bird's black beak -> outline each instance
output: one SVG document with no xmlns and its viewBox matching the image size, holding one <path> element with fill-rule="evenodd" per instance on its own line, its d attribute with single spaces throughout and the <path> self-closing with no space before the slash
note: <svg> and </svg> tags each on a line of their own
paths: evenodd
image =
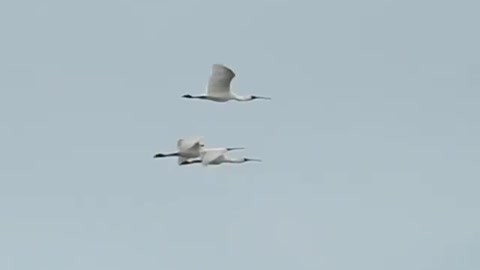
<svg viewBox="0 0 480 270">
<path fill-rule="evenodd" d="M 250 158 L 246 158 L 243 160 L 248 161 L 253 161 L 260 162 L 263 160 Z"/>
<path fill-rule="evenodd" d="M 183 98 L 193 98 L 192 95 L 188 94 L 186 94 L 181 97 Z"/>
</svg>

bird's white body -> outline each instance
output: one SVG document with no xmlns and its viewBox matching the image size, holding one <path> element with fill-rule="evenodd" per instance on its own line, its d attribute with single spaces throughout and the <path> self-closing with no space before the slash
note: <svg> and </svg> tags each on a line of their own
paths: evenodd
<svg viewBox="0 0 480 270">
<path fill-rule="evenodd" d="M 185 165 L 189 164 L 200 163 L 204 166 L 215 165 L 219 165 L 225 163 L 244 163 L 250 161 L 261 161 L 257 159 L 245 158 L 234 158 L 227 156 L 227 152 L 238 149 L 244 149 L 242 148 L 210 148 L 208 149 L 202 149 L 200 152 L 200 158 L 196 159 L 190 159 L 185 161 L 180 165 Z"/>
<path fill-rule="evenodd" d="M 206 95 L 195 96 L 189 95 L 184 95 L 183 98 L 191 98 L 204 99 L 217 102 L 226 102 L 231 100 L 242 101 L 248 101 L 256 99 L 271 99 L 267 97 L 253 96 L 240 96 L 236 94 L 231 91 L 231 83 L 236 75 L 231 69 L 223 65 L 219 64 L 213 64 L 212 67 L 212 72 L 209 78 L 207 86 L 207 91 Z"/>
</svg>

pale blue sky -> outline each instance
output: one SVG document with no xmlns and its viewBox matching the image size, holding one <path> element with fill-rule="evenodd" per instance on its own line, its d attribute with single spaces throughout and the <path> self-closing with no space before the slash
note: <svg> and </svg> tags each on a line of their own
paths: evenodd
<svg viewBox="0 0 480 270">
<path fill-rule="evenodd" d="M 480 269 L 480 177 L 479 168 L 480 62 L 479 1 L 368 0 L 320 1 L 253 0 L 237 1 L 129 1 L 125 0 L 43 1 L 1 1 L 0 6 L 0 218 L 0 270 L 208 269 L 213 270 L 237 269 L 420 270 Z M 201 134 L 210 146 L 244 146 L 248 150 L 234 154 L 261 158 L 265 162 L 209 168 L 177 166 L 175 159 L 153 160 L 153 153 L 174 150 L 177 138 Z M 239 93 L 272 96 L 272 101 L 221 104 L 182 99 L 184 93 L 202 94 L 213 62 L 227 64 L 238 74 L 232 85 Z"/>
</svg>

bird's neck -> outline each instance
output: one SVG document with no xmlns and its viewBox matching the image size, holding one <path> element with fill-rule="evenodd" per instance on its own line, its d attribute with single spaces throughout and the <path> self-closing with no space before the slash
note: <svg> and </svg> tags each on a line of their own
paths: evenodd
<svg viewBox="0 0 480 270">
<path fill-rule="evenodd" d="M 201 95 L 193 96 L 189 94 L 187 95 L 182 96 L 183 98 L 194 99 L 206 99 L 209 98 L 205 95 Z"/>
<path fill-rule="evenodd" d="M 201 160 L 199 159 L 195 159 L 191 160 L 186 160 L 180 163 L 182 164 L 179 165 L 189 165 L 197 163 L 201 163 Z"/>
</svg>

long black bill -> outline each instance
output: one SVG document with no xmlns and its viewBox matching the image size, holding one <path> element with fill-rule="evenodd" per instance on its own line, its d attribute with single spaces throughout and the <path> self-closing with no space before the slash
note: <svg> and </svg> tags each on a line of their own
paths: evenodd
<svg viewBox="0 0 480 270">
<path fill-rule="evenodd" d="M 154 158 L 159 158 L 170 157 L 174 157 L 179 155 L 179 153 L 175 153 L 165 154 L 159 153 L 155 155 L 154 154 Z"/>
</svg>

